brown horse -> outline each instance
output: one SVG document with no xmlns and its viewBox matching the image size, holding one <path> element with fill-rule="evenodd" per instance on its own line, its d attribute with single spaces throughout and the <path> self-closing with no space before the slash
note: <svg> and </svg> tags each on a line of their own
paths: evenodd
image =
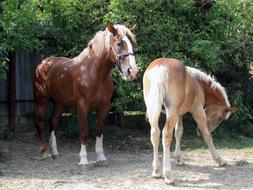
<svg viewBox="0 0 253 190">
<path fill-rule="evenodd" d="M 120 72 L 124 80 L 129 81 L 135 79 L 138 71 L 133 53 L 132 42 L 136 42 L 133 33 L 135 30 L 135 26 L 129 29 L 123 25 L 113 25 L 108 21 L 106 30 L 97 32 L 94 38 L 89 42 L 87 47 L 76 57 L 72 59 L 61 57 L 50 57 L 45 59 L 37 67 L 35 71 L 34 88 L 34 96 L 36 108 L 36 126 L 38 131 L 41 147 L 41 152 L 43 157 L 53 156 L 53 158 L 58 155 L 55 135 L 58 130 L 58 121 L 64 110 L 64 106 L 76 106 L 78 119 L 80 127 L 80 142 L 81 140 L 80 160 L 79 164 L 84 165 L 88 164 L 86 147 L 88 136 L 87 115 L 89 111 L 96 110 L 96 141 L 95 150 L 97 154 L 97 164 L 102 166 L 107 164 L 103 151 L 103 136 L 104 122 L 110 108 L 110 102 L 113 90 L 113 82 L 111 74 L 112 67 L 116 66 Z M 47 104 L 49 99 L 53 99 L 55 104 L 54 111 L 50 124 L 50 130 L 51 134 L 48 145 L 44 138 L 44 129 L 45 125 L 44 118 Z"/>
<path fill-rule="evenodd" d="M 158 119 L 163 107 L 164 107 L 166 116 L 166 122 L 162 131 L 163 159 L 163 174 L 166 183 L 171 183 L 175 180 L 170 175 L 171 170 L 170 157 L 170 146 L 172 141 L 174 127 L 175 129 L 176 144 L 175 155 L 177 164 L 182 165 L 183 163 L 180 154 L 180 139 L 183 132 L 182 119 L 182 115 L 187 112 L 191 112 L 205 141 L 206 142 L 214 160 L 221 166 L 226 165 L 226 161 L 222 159 L 217 152 L 213 143 L 212 138 L 210 133 L 225 119 L 226 121 L 232 112 L 234 112 L 238 109 L 231 107 L 227 97 L 227 95 L 223 87 L 211 77 L 204 73 L 196 69 L 189 67 L 185 67 L 183 63 L 176 59 L 160 58 L 155 60 L 149 65 L 144 74 L 143 80 L 144 92 L 144 98 L 147 109 L 147 117 L 151 126 L 150 138 L 153 146 L 154 155 L 153 162 L 153 170 L 152 177 L 161 177 L 160 164 L 158 154 L 158 150 L 160 134 L 160 130 L 158 124 Z"/>
</svg>

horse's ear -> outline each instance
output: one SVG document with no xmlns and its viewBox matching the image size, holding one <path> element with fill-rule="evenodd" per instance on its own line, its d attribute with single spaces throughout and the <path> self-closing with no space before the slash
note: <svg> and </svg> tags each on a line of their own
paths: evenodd
<svg viewBox="0 0 253 190">
<path fill-rule="evenodd" d="M 136 29 L 136 24 L 129 29 L 132 33 L 135 33 Z"/>
<path fill-rule="evenodd" d="M 237 107 L 230 107 L 225 110 L 228 112 L 229 112 L 233 113 L 239 110 L 238 109 Z"/>
<path fill-rule="evenodd" d="M 110 32 L 114 35 L 117 35 L 118 31 L 117 30 L 110 21 L 106 21 L 106 26 L 109 32 Z"/>
</svg>

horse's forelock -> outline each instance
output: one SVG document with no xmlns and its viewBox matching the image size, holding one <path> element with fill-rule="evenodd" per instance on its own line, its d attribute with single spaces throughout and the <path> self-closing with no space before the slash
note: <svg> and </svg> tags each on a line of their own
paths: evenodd
<svg viewBox="0 0 253 190">
<path fill-rule="evenodd" d="M 132 42 L 133 41 L 135 43 L 136 43 L 136 39 L 135 36 L 126 26 L 122 25 L 114 25 L 114 26 L 118 31 L 119 34 L 123 36 L 128 36 Z"/>
</svg>

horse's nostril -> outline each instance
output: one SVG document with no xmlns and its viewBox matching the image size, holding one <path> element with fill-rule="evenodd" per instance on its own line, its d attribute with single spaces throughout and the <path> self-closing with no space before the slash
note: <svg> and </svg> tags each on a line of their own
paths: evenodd
<svg viewBox="0 0 253 190">
<path fill-rule="evenodd" d="M 131 73 L 131 68 L 128 68 L 127 71 L 130 76 Z"/>
</svg>

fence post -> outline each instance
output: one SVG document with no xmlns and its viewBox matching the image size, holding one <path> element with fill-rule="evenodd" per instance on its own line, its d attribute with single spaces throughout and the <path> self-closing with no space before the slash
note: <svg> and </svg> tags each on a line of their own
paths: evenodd
<svg viewBox="0 0 253 190">
<path fill-rule="evenodd" d="M 9 78 L 8 89 L 8 106 L 9 110 L 8 111 L 8 115 L 9 127 L 11 131 L 15 131 L 16 127 L 16 79 L 15 75 L 16 61 L 16 54 L 15 52 L 11 52 L 9 55 L 9 73 L 8 80 Z"/>
</svg>

